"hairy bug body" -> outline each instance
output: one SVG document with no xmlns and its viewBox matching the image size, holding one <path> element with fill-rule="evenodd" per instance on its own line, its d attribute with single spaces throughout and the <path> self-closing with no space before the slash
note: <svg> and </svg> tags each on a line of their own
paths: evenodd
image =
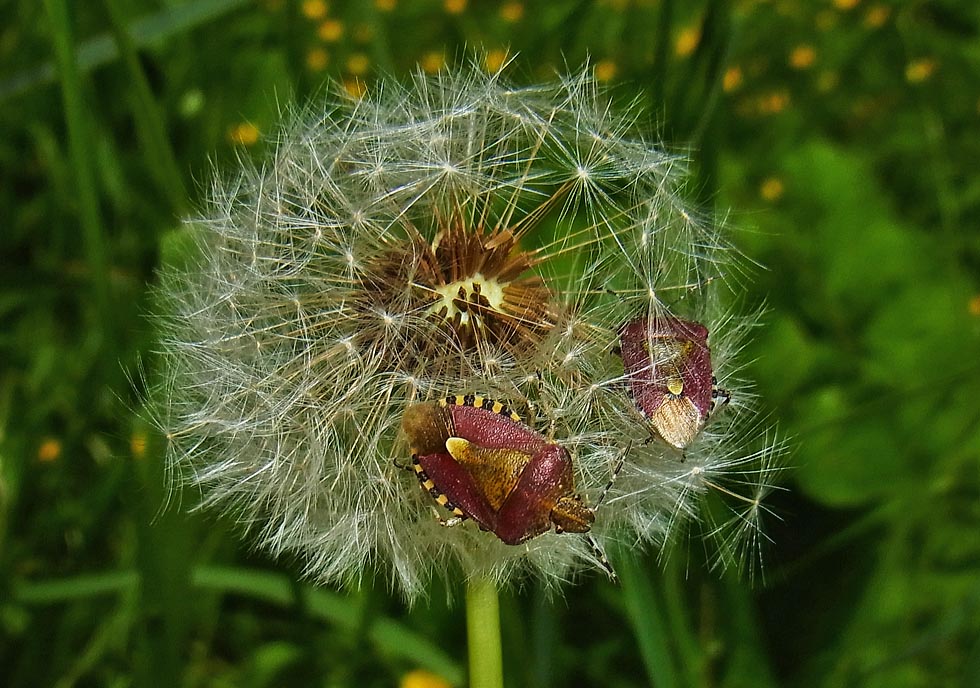
<svg viewBox="0 0 980 688">
<path fill-rule="evenodd" d="M 729 392 L 717 388 L 707 343 L 708 329 L 700 323 L 671 317 L 633 319 L 620 329 L 620 348 L 631 396 L 658 436 L 679 450 L 687 447 L 699 434 L 716 406 L 729 400 Z"/>
<path fill-rule="evenodd" d="M 492 532 L 506 544 L 517 545 L 554 528 L 559 532 L 587 533 L 596 516 L 575 491 L 571 457 L 565 448 L 547 439 L 523 423 L 520 417 L 502 404 L 479 396 L 451 396 L 436 403 L 416 404 L 405 409 L 403 428 L 410 441 L 414 469 L 423 488 L 459 519 L 471 518 L 483 529 Z"/>
</svg>

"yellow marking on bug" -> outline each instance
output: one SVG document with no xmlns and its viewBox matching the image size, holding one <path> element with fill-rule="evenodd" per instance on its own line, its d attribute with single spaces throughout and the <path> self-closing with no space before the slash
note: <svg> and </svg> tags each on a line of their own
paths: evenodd
<svg viewBox="0 0 980 688">
<path fill-rule="evenodd" d="M 451 437 L 446 439 L 446 447 L 452 457 L 459 461 L 461 457 L 469 457 L 468 451 L 471 445 L 469 441 L 463 438 L 455 437 Z"/>
<path fill-rule="evenodd" d="M 496 510 L 501 508 L 504 502 L 516 485 L 521 474 L 528 465 L 532 457 L 528 452 L 506 448 L 487 448 L 458 437 L 451 437 L 446 440 L 446 447 L 452 458 L 465 467 L 477 484 L 481 485 L 484 496 L 491 507 Z"/>
<path fill-rule="evenodd" d="M 680 396 L 683 392 L 684 385 L 683 384 L 683 380 L 679 378 L 671 378 L 667 383 L 667 389 L 672 395 L 676 396 Z"/>
<path fill-rule="evenodd" d="M 440 494 L 436 499 L 437 503 L 441 505 L 441 506 L 445 506 L 448 502 L 449 501 L 445 494 Z"/>
<path fill-rule="evenodd" d="M 459 517 L 463 517 L 466 515 L 465 514 L 462 510 L 457 507 L 453 507 L 452 511 L 455 516 Z"/>
<path fill-rule="evenodd" d="M 522 417 L 499 401 L 478 395 L 456 395 L 439 399 L 438 403 L 442 407 L 447 407 L 452 405 L 459 406 L 470 406 L 491 411 L 496 414 L 505 416 L 516 422 L 522 422 Z"/>
<path fill-rule="evenodd" d="M 422 483 L 422 487 L 426 490 L 431 490 L 435 488 L 435 486 L 432 480 L 431 479 L 427 479 Z"/>
</svg>

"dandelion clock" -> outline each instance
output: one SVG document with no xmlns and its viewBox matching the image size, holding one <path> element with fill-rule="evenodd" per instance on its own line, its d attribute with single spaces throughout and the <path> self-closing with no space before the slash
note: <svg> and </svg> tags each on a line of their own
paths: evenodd
<svg viewBox="0 0 980 688">
<path fill-rule="evenodd" d="M 742 448 L 745 429 L 758 426 L 734 360 L 746 324 L 718 294 L 738 288 L 728 273 L 734 254 L 716 223 L 695 213 L 682 199 L 685 162 L 646 138 L 636 107 L 616 108 L 586 70 L 533 87 L 516 87 L 502 74 L 460 67 L 401 83 L 380 81 L 358 100 L 339 91 L 289 117 L 277 137 L 271 158 L 215 181 L 206 206 L 187 225 L 196 247 L 189 262 L 164 272 L 160 286 L 163 375 L 154 395 L 153 411 L 168 440 L 169 464 L 180 481 L 202 495 L 202 506 L 226 512 L 242 525 L 252 543 L 273 554 L 291 553 L 304 563 L 305 574 L 323 584 L 354 585 L 366 570 L 379 571 L 410 601 L 424 595 L 433 576 L 467 585 L 468 610 L 493 607 L 496 588 L 531 577 L 555 587 L 587 568 L 613 578 L 616 560 L 603 554 L 613 542 L 661 547 L 699 513 L 698 499 L 713 488 L 729 498 L 731 520 L 705 529 L 721 537 L 719 564 L 747 556 L 730 535 L 756 541 L 773 449 L 748 455 Z"/>
</svg>

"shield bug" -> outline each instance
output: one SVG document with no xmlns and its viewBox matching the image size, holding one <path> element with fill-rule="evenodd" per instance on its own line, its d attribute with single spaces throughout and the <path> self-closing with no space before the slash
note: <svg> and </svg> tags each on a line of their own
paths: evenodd
<svg viewBox="0 0 980 688">
<path fill-rule="evenodd" d="M 549 440 L 522 422 L 521 417 L 500 403 L 476 395 L 447 397 L 439 401 L 409 406 L 404 413 L 402 425 L 411 445 L 413 467 L 422 487 L 458 519 L 472 518 L 483 530 L 490 531 L 506 544 L 517 545 L 555 528 L 557 532 L 587 533 L 596 516 L 575 491 L 571 456 L 565 448 Z"/>
<path fill-rule="evenodd" d="M 700 323 L 667 316 L 633 319 L 620 329 L 620 350 L 631 396 L 658 436 L 675 448 L 684 449 L 697 437 L 717 405 L 728 402 L 730 396 L 728 392 L 717 387 L 707 343 L 708 329 Z"/>
</svg>

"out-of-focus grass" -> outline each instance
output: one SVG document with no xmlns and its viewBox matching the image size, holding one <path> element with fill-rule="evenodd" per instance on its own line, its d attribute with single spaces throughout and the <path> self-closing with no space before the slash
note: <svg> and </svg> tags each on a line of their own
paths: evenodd
<svg viewBox="0 0 980 688">
<path fill-rule="evenodd" d="M 980 136 L 980 9 L 967 0 L 907 4 L 864 0 L 794 3 L 561 0 L 549 3 L 404 0 L 347 3 L 304 0 L 103 3 L 11 2 L 0 44 L 0 398 L 0 661 L 7 685 L 391 685 L 411 669 L 424 666 L 460 686 L 463 629 L 459 612 L 444 601 L 461 590 L 433 590 L 430 604 L 407 611 L 371 580 L 359 591 L 314 591 L 238 548 L 235 538 L 166 494 L 156 443 L 129 409 L 137 407 L 140 364 L 154 374 L 148 296 L 163 239 L 180 244 L 179 217 L 200 201 L 212 165 L 224 170 L 239 155 L 260 156 L 285 102 L 322 97 L 324 77 L 336 78 L 354 94 L 382 71 L 403 75 L 417 63 L 432 72 L 478 45 L 488 69 L 515 52 L 514 77 L 531 81 L 590 56 L 599 76 L 625 100 L 638 94 L 667 142 L 691 149 L 697 175 L 693 191 L 707 205 L 730 206 L 740 248 L 766 268 L 751 271 L 750 307 L 765 302 L 769 309 L 746 354 L 761 398 L 794 445 L 787 491 L 774 494 L 763 587 L 705 571 L 705 554 L 685 542 L 670 544 L 668 561 L 620 558 L 621 590 L 591 577 L 554 601 L 535 590 L 511 591 L 503 600 L 504 653 L 509 684 L 900 686 L 968 685 L 980 671 L 980 540 L 980 410 L 976 403 L 980 330 Z"/>
</svg>

